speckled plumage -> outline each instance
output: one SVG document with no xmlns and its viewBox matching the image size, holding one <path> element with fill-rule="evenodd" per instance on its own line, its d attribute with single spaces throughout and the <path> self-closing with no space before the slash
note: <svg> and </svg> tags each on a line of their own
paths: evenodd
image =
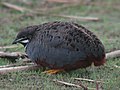
<svg viewBox="0 0 120 90">
<path fill-rule="evenodd" d="M 67 70 L 69 70 L 81 68 L 90 66 L 93 61 L 95 65 L 96 66 L 103 65 L 105 62 L 105 52 L 104 47 L 100 40 L 90 31 L 88 30 L 84 27 L 75 23 L 69 22 L 62 22 L 56 21 L 58 22 L 50 22 L 39 25 L 31 26 L 24 28 L 17 36 L 17 38 L 23 37 L 27 36 L 30 41 L 25 45 L 23 46 L 26 46 L 26 52 L 31 60 L 39 65 L 43 66 L 44 67 L 48 67 L 53 69 L 60 68 Z"/>
</svg>

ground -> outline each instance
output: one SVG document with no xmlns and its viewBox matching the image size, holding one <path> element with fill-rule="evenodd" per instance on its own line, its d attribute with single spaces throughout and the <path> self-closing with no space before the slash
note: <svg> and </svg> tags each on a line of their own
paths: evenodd
<svg viewBox="0 0 120 90">
<path fill-rule="evenodd" d="M 56 20 L 63 21 L 73 21 L 85 26 L 87 28 L 96 34 L 104 44 L 106 51 L 106 53 L 115 50 L 120 49 L 120 4 L 119 0 L 108 0 L 104 1 L 98 0 L 88 3 L 90 4 L 82 3 L 65 7 L 56 9 L 55 7 L 60 7 L 64 5 L 62 4 L 54 4 L 52 3 L 48 4 L 44 4 L 44 1 L 30 0 L 30 1 L 34 3 L 27 4 L 27 5 L 19 0 L 1 0 L 2 3 L 2 1 L 14 4 L 28 8 L 35 11 L 36 9 L 39 13 L 41 12 L 42 14 L 42 9 L 46 7 L 48 7 L 48 9 L 50 9 L 45 11 L 49 14 L 60 14 L 76 16 L 80 16 L 87 17 L 85 16 L 97 17 L 101 19 L 102 20 L 97 22 L 87 21 L 82 21 L 78 20 L 59 17 L 55 17 L 46 15 L 47 16 L 31 14 L 27 12 L 22 12 L 16 11 L 12 9 L 4 7 L 1 3 L 0 6 L 0 46 L 6 46 L 11 45 L 11 44 L 14 39 L 20 28 L 30 25 L 41 24 L 45 22 L 52 21 L 58 21 Z M 114 59 L 108 59 L 105 66 L 103 66 L 99 68 L 95 68 L 94 73 L 91 67 L 85 69 L 81 69 L 73 71 L 67 73 L 63 73 L 55 75 L 50 75 L 42 74 L 42 69 L 29 71 L 16 72 L 4 75 L 0 75 L 0 90 L 38 90 L 42 89 L 47 90 L 78 90 L 79 88 L 72 87 L 68 87 L 63 85 L 57 84 L 51 80 L 55 79 L 78 84 L 80 83 L 80 81 L 76 81 L 72 78 L 76 78 L 78 77 L 91 79 L 96 80 L 102 80 L 104 83 L 100 86 L 102 86 L 103 90 L 120 90 L 120 68 L 117 68 L 113 66 L 116 65 L 120 66 L 120 58 L 116 58 Z M 9 51 L 7 52 L 19 51 L 24 52 L 24 48 L 20 45 L 17 46 L 19 47 L 12 49 L 1 49 L 0 51 Z M 0 58 L 0 65 L 4 65 L 12 63 L 9 60 Z M 83 81 L 82 83 L 87 86 L 93 88 L 95 88 L 95 84 L 88 82 Z M 50 8 L 54 8 L 53 10 Z"/>
</svg>

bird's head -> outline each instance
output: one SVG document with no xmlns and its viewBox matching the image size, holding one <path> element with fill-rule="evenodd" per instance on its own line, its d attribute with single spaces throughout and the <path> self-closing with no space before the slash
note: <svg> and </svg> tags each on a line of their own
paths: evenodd
<svg viewBox="0 0 120 90">
<path fill-rule="evenodd" d="M 37 29 L 39 27 L 35 26 L 30 26 L 28 27 L 27 27 L 21 30 L 17 35 L 15 39 L 12 44 L 22 43 L 20 44 L 24 45 L 24 47 L 29 43 L 32 38 L 34 33 Z"/>
</svg>

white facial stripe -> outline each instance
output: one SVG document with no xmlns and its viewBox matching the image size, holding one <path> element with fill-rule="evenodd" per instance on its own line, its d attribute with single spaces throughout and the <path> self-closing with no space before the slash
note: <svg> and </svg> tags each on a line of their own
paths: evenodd
<svg viewBox="0 0 120 90">
<path fill-rule="evenodd" d="M 25 38 L 21 38 L 17 40 L 18 42 L 22 40 L 23 39 Z"/>
<path fill-rule="evenodd" d="M 20 42 L 24 43 L 28 43 L 30 41 L 27 39 Z"/>
</svg>

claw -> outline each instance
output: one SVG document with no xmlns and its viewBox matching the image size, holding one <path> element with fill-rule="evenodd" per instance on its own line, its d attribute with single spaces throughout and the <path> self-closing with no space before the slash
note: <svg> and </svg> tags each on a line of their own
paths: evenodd
<svg viewBox="0 0 120 90">
<path fill-rule="evenodd" d="M 50 70 L 45 71 L 42 73 L 51 74 L 56 74 L 60 72 L 63 72 L 65 70 L 61 69 L 52 69 Z"/>
</svg>

